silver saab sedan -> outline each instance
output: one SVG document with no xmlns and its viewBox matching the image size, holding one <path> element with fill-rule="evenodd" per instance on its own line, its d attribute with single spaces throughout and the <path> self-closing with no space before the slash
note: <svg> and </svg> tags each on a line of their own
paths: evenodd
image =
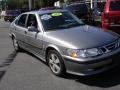
<svg viewBox="0 0 120 90">
<path fill-rule="evenodd" d="M 20 15 L 11 23 L 10 28 L 10 32 L 9 34 L 12 39 L 15 50 L 18 51 L 21 49 L 23 49 L 35 55 L 48 64 L 52 73 L 58 76 L 65 75 L 66 72 L 78 75 L 82 75 L 83 76 L 96 74 L 104 71 L 109 69 L 118 64 L 119 64 L 120 58 L 119 59 L 120 53 L 120 36 L 117 34 L 110 31 L 105 31 L 100 28 L 90 26 L 86 25 L 82 22 L 79 19 L 69 12 L 65 10 L 59 9 L 53 9 L 49 10 L 43 10 L 27 12 Z"/>
</svg>

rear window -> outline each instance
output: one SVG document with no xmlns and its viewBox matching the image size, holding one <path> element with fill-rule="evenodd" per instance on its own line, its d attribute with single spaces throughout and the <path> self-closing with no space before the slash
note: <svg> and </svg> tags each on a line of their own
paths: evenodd
<svg viewBox="0 0 120 90">
<path fill-rule="evenodd" d="M 110 4 L 110 11 L 120 11 L 120 1 L 111 1 Z"/>
</svg>

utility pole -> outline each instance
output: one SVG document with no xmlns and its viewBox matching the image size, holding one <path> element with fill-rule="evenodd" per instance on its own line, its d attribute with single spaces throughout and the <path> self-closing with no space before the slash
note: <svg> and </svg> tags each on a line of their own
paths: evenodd
<svg viewBox="0 0 120 90">
<path fill-rule="evenodd" d="M 35 0 L 32 0 L 33 5 L 33 9 L 37 8 L 35 6 Z"/>
<path fill-rule="evenodd" d="M 3 9 L 3 0 L 0 0 L 1 2 L 1 12 Z"/>
<path fill-rule="evenodd" d="M 29 10 L 31 10 L 35 8 L 35 0 L 29 0 Z"/>
<path fill-rule="evenodd" d="M 29 0 L 29 10 L 32 10 L 32 0 Z"/>
<path fill-rule="evenodd" d="M 2 10 L 2 0 L 0 0 L 0 13 Z"/>
<path fill-rule="evenodd" d="M 4 0 L 5 4 L 5 11 L 7 8 L 7 2 L 8 1 Z"/>
<path fill-rule="evenodd" d="M 91 2 L 91 6 L 90 4 L 92 10 L 93 8 L 93 0 L 89 1 Z"/>
</svg>

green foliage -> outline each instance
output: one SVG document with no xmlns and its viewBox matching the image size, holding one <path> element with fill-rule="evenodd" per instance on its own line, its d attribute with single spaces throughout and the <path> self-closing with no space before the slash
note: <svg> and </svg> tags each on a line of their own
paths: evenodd
<svg viewBox="0 0 120 90">
<path fill-rule="evenodd" d="M 23 9 L 28 8 L 28 0 L 7 0 L 7 3 L 8 9 Z"/>
<path fill-rule="evenodd" d="M 40 8 L 45 6 L 45 0 L 35 0 L 34 7 L 36 9 L 40 9 Z"/>
<path fill-rule="evenodd" d="M 6 0 L 7 2 L 8 9 L 28 9 L 29 7 L 29 0 Z M 59 0 L 33 0 L 34 2 L 33 7 L 36 9 L 40 9 L 42 7 L 46 6 L 50 6 L 54 5 L 54 2 Z M 65 0 L 60 0 L 63 1 Z"/>
</svg>

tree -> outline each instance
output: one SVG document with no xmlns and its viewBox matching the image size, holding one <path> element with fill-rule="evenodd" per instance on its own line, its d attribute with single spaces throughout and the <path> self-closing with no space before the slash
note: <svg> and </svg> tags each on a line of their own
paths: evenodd
<svg viewBox="0 0 120 90">
<path fill-rule="evenodd" d="M 28 0 L 7 0 L 7 3 L 8 9 L 23 9 L 28 8 Z"/>
<path fill-rule="evenodd" d="M 29 7 L 29 0 L 7 0 L 7 3 L 8 9 L 28 9 Z M 60 0 L 33 0 L 34 3 L 33 8 L 38 9 L 42 8 L 40 7 L 54 6 L 54 2 L 58 1 Z M 62 1 L 63 1 L 64 0 L 62 0 Z"/>
</svg>

